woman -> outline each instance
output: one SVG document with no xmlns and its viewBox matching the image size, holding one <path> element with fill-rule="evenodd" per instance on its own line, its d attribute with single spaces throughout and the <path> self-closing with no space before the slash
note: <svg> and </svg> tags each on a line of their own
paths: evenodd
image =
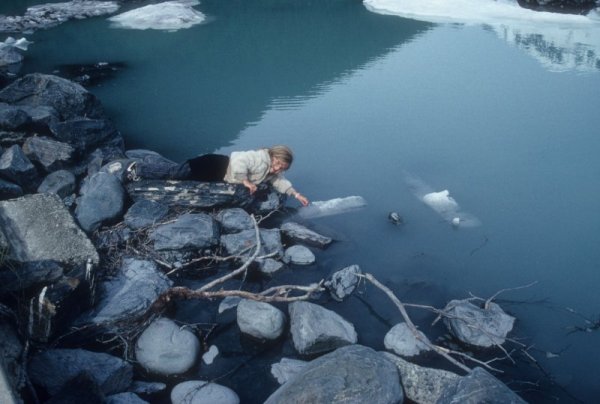
<svg viewBox="0 0 600 404">
<path fill-rule="evenodd" d="M 236 152 L 231 153 L 230 157 L 221 155 L 211 154 L 196 157 L 178 165 L 170 165 L 160 164 L 143 161 L 131 163 L 127 169 L 129 179 L 134 180 L 141 178 L 207 181 L 223 181 L 234 184 L 243 184 L 252 195 L 257 189 L 257 185 L 268 181 L 276 191 L 292 196 L 304 206 L 309 205 L 309 200 L 293 188 L 292 184 L 283 176 L 283 172 L 289 169 L 293 161 L 293 152 L 286 146 L 278 145 L 265 149 Z"/>
</svg>

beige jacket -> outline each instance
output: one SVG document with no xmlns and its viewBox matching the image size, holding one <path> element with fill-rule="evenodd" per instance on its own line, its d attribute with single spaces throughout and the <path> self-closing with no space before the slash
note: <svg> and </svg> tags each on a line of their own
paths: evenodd
<svg viewBox="0 0 600 404">
<path fill-rule="evenodd" d="M 291 183 L 281 174 L 268 174 L 272 163 L 267 149 L 236 152 L 231 152 L 229 164 L 224 180 L 229 183 L 240 184 L 246 179 L 255 184 L 259 184 L 266 181 L 270 182 L 277 191 L 284 194 L 292 195 L 296 192 Z"/>
</svg>

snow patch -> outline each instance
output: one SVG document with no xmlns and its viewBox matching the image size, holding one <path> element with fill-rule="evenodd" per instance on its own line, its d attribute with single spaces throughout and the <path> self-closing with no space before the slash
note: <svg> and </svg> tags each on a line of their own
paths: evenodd
<svg viewBox="0 0 600 404">
<path fill-rule="evenodd" d="M 109 18 L 112 23 L 112 27 L 117 28 L 133 29 L 144 30 L 149 29 L 175 31 L 188 28 L 201 23 L 206 19 L 204 14 L 192 8 L 200 2 L 193 0 L 181 0 L 179 1 L 169 1 L 137 8 Z"/>
</svg>

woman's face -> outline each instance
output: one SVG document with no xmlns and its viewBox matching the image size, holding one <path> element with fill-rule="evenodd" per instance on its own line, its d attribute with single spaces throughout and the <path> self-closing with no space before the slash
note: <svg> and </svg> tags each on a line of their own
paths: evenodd
<svg viewBox="0 0 600 404">
<path fill-rule="evenodd" d="M 278 174 L 288 169 L 289 165 L 286 163 L 277 158 L 272 158 L 271 160 L 271 164 L 270 173 L 273 174 Z"/>
</svg>

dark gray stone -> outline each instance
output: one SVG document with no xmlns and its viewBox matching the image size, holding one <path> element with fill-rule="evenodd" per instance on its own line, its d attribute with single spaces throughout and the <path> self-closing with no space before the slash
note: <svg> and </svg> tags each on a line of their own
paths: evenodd
<svg viewBox="0 0 600 404">
<path fill-rule="evenodd" d="M 358 265 L 352 265 L 335 272 L 330 279 L 325 282 L 324 286 L 328 288 L 332 297 L 337 301 L 341 301 L 348 296 L 354 291 L 360 280 L 358 275 L 363 274 Z"/>
<path fill-rule="evenodd" d="M 38 174 L 36 168 L 26 156 L 18 145 L 13 145 L 5 151 L 0 158 L 0 176 L 1 176 L 10 181 L 16 183 L 26 190 L 33 189 L 37 187 Z"/>
<path fill-rule="evenodd" d="M 72 404 L 85 402 L 87 404 L 105 404 L 105 396 L 97 382 L 89 371 L 83 371 L 72 379 L 66 382 L 57 393 L 43 404 Z"/>
<path fill-rule="evenodd" d="M 459 378 L 456 384 L 448 386 L 441 392 L 441 395 L 436 404 L 451 404 L 460 402 L 462 404 L 477 404 L 481 403 L 492 404 L 524 404 L 526 402 L 504 384 L 482 368 L 477 367 L 471 371 L 468 375 Z"/>
<path fill-rule="evenodd" d="M 271 365 L 271 373 L 277 380 L 280 385 L 281 385 L 292 379 L 302 372 L 309 363 L 308 361 L 304 361 L 295 359 L 286 358 L 282 358 L 280 362 Z"/>
<path fill-rule="evenodd" d="M 27 105 L 20 105 L 19 108 L 26 113 L 31 119 L 32 126 L 47 131 L 50 125 L 60 120 L 59 115 L 55 108 L 45 105 L 37 105 L 33 106 Z"/>
<path fill-rule="evenodd" d="M 261 273 L 268 276 L 273 276 L 278 272 L 286 267 L 285 264 L 280 261 L 270 258 L 264 259 L 258 259 L 257 262 Z"/>
<path fill-rule="evenodd" d="M 12 131 L 17 129 L 22 126 L 31 121 L 31 119 L 27 113 L 23 111 L 19 108 L 5 103 L 0 103 L 0 129 Z M 1 59 L 1 48 L 0 47 L 0 61 Z"/>
<path fill-rule="evenodd" d="M 23 351 L 23 346 L 18 336 L 17 329 L 11 324 L 0 318 L 0 353 L 2 360 L 0 367 L 2 367 L 6 378 L 7 389 L 0 391 L 0 399 L 10 402 L 10 398 L 14 398 L 16 392 L 20 391 L 24 386 L 23 371 L 24 373 L 22 357 Z"/>
<path fill-rule="evenodd" d="M 0 200 L 10 199 L 19 197 L 23 195 L 23 189 L 18 185 L 11 182 L 0 179 Z"/>
<path fill-rule="evenodd" d="M 124 208 L 125 194 L 122 184 L 117 178 L 109 174 L 99 172 L 86 180 L 80 191 L 81 195 L 77 200 L 77 206 L 75 212 L 76 217 L 83 230 L 89 233 L 94 231 L 104 224 L 109 224 L 122 217 Z"/>
<path fill-rule="evenodd" d="M 285 313 L 268 303 L 244 299 L 237 305 L 237 323 L 242 333 L 249 335 L 257 339 L 264 340 L 273 340 L 279 338 L 283 332 L 286 321 Z"/>
<path fill-rule="evenodd" d="M 398 323 L 384 336 L 384 344 L 386 348 L 393 351 L 400 356 L 408 357 L 415 356 L 424 351 L 428 351 L 431 349 L 422 341 L 428 341 L 428 339 L 422 332 L 417 331 L 420 339 L 417 339 L 405 322 Z"/>
<path fill-rule="evenodd" d="M 16 80 L 0 91 L 0 101 L 15 105 L 35 107 L 41 106 L 52 107 L 63 120 L 79 117 L 86 117 L 92 119 L 100 118 L 104 116 L 103 108 L 95 96 L 78 84 L 56 76 L 37 73 L 33 73 Z"/>
<path fill-rule="evenodd" d="M 194 250 L 213 247 L 218 244 L 219 236 L 217 223 L 212 217 L 206 214 L 201 213 L 199 214 L 186 214 L 179 217 L 175 222 L 159 226 L 149 234 L 149 238 L 154 241 L 154 247 L 156 251 L 173 250 Z"/>
<path fill-rule="evenodd" d="M 294 242 L 308 245 L 320 248 L 325 248 L 332 242 L 331 238 L 319 234 L 296 222 L 286 222 L 281 227 L 282 234 L 289 238 Z"/>
<path fill-rule="evenodd" d="M 104 394 L 111 394 L 125 391 L 132 382 L 133 368 L 131 364 L 117 357 L 106 354 L 79 349 L 51 349 L 35 355 L 31 358 L 28 368 L 30 378 L 34 384 L 44 387 L 51 394 L 56 394 L 67 382 L 83 372 L 87 372 L 100 387 Z"/>
<path fill-rule="evenodd" d="M 248 258 L 253 254 L 256 243 L 256 237 L 255 230 L 247 230 L 234 234 L 221 235 L 221 244 L 225 249 L 229 255 L 234 255 L 239 256 L 243 259 Z M 283 256 L 283 247 L 281 243 L 280 234 L 279 230 L 275 229 L 260 229 L 259 234 L 261 242 L 261 250 L 259 256 L 274 254 L 275 259 Z"/>
<path fill-rule="evenodd" d="M 63 276 L 63 268 L 61 264 L 52 260 L 44 260 L 42 261 L 32 261 L 19 264 L 7 265 L 3 266 L 0 270 L 0 295 L 10 292 L 14 292 L 26 289 L 37 284 L 48 284 L 57 280 Z"/>
<path fill-rule="evenodd" d="M 291 324 L 290 329 L 295 349 L 301 354 L 306 354 L 308 355 L 327 352 L 346 345 L 357 343 L 357 335 L 353 325 L 334 312 L 313 303 L 299 301 L 292 303 L 288 306 Z"/>
<path fill-rule="evenodd" d="M 23 145 L 23 151 L 28 158 L 32 161 L 40 163 L 48 173 L 66 167 L 73 161 L 75 154 L 75 149 L 69 144 L 57 141 L 47 137 L 40 137 L 34 136 L 27 139 Z"/>
<path fill-rule="evenodd" d="M 225 233 L 236 233 L 244 230 L 253 229 L 254 225 L 251 216 L 244 210 L 240 208 L 232 208 L 228 209 L 224 209 L 219 212 L 216 218 L 221 224 L 222 232 Z"/>
<path fill-rule="evenodd" d="M 364 403 L 392 404 L 402 403 L 404 399 L 397 368 L 389 359 L 367 347 L 356 345 L 340 348 L 335 351 L 314 360 L 307 364 L 298 375 L 283 385 L 266 400 L 265 404 L 290 403 Z"/>
<path fill-rule="evenodd" d="M 38 193 L 52 193 L 57 195 L 61 198 L 65 198 L 71 195 L 75 192 L 76 184 L 76 178 L 72 173 L 66 170 L 58 170 L 49 174 L 41 183 L 37 190 Z"/>
<path fill-rule="evenodd" d="M 145 200 L 141 200 L 134 203 L 125 214 L 124 219 L 125 224 L 132 229 L 138 229 L 154 225 L 166 216 L 168 212 L 168 206 L 166 206 L 154 201 Z"/>
<path fill-rule="evenodd" d="M 70 144 L 80 151 L 88 151 L 103 145 L 123 146 L 123 138 L 112 122 L 106 119 L 94 119 L 77 117 L 66 121 L 54 123 L 50 125 L 50 129 L 53 135 L 60 141 Z"/>
</svg>

